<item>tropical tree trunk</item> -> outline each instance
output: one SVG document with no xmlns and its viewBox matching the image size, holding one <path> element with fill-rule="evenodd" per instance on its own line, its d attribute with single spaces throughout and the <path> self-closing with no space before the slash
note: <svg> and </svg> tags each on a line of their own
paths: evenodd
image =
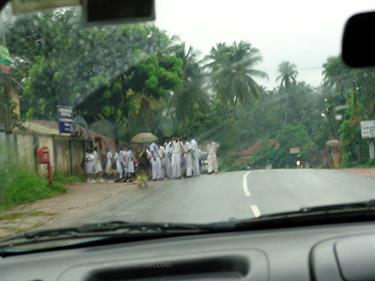
<svg viewBox="0 0 375 281">
<path fill-rule="evenodd" d="M 286 89 L 285 102 L 285 124 L 289 123 L 288 122 L 288 92 Z"/>
</svg>

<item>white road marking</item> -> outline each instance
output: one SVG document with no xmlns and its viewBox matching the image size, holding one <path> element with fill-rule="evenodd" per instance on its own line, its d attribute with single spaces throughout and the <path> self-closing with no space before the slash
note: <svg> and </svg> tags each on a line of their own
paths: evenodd
<svg viewBox="0 0 375 281">
<path fill-rule="evenodd" d="M 251 209 L 254 214 L 255 217 L 259 217 L 261 214 L 259 208 L 258 209 L 257 205 L 251 205 Z"/>
<path fill-rule="evenodd" d="M 247 178 L 250 173 L 250 171 L 246 173 L 243 176 L 242 181 L 243 187 L 243 191 L 246 197 L 249 197 L 251 195 L 248 187 Z"/>
</svg>

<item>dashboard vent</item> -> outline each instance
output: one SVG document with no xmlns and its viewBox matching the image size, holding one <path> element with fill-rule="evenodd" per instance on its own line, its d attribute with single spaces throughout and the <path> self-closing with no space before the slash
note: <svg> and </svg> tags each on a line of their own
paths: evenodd
<svg viewBox="0 0 375 281">
<path fill-rule="evenodd" d="M 238 256 L 231 256 L 227 257 L 215 257 L 203 259 L 198 259 L 167 262 L 163 262 L 152 264 L 140 264 L 132 266 L 133 267 L 103 269 L 91 273 L 85 281 L 110 281 L 133 280 L 158 280 L 162 279 L 177 280 L 175 279 L 182 280 L 187 279 L 192 280 L 196 279 L 205 280 L 239 280 L 248 275 L 250 268 L 249 262 L 246 257 Z"/>
</svg>

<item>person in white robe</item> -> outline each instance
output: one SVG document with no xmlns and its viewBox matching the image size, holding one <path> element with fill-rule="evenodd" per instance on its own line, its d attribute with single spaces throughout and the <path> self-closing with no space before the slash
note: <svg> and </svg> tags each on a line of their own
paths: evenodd
<svg viewBox="0 0 375 281">
<path fill-rule="evenodd" d="M 123 172 L 122 173 L 122 181 L 126 181 L 127 177 L 128 177 L 127 164 L 127 156 L 125 150 L 125 146 L 122 146 L 122 147 L 119 153 L 120 157 L 120 160 Z"/>
<path fill-rule="evenodd" d="M 127 172 L 127 176 L 126 180 L 128 181 L 132 181 L 134 177 L 135 172 L 134 163 L 135 158 L 133 153 L 131 149 L 128 149 L 130 148 L 126 146 L 124 151 L 124 155 L 125 167 Z"/>
<path fill-rule="evenodd" d="M 191 177 L 193 173 L 193 169 L 192 152 L 191 143 L 188 141 L 186 141 L 184 147 L 185 169 L 186 167 L 186 177 Z"/>
<path fill-rule="evenodd" d="M 158 145 L 154 142 L 150 145 L 151 160 L 152 170 L 152 180 L 154 181 L 160 179 L 161 179 L 161 163 L 159 153 Z"/>
<path fill-rule="evenodd" d="M 172 174 L 172 178 L 181 178 L 181 158 L 183 151 L 183 147 L 179 139 L 177 138 L 176 138 L 172 141 L 171 148 L 172 154 L 171 158 Z"/>
<path fill-rule="evenodd" d="M 195 176 L 199 176 L 200 174 L 200 166 L 199 162 L 200 158 L 200 151 L 197 143 L 193 137 L 190 142 L 191 144 L 192 155 L 193 165 L 193 175 Z"/>
<path fill-rule="evenodd" d="M 116 169 L 117 177 L 116 181 L 119 181 L 123 179 L 123 168 L 121 163 L 120 154 L 119 152 L 116 152 L 114 156 L 114 160 L 116 164 Z"/>
<path fill-rule="evenodd" d="M 171 141 L 167 141 L 164 145 L 165 149 L 165 175 L 167 178 L 171 178 L 172 176 L 172 170 L 171 161 L 172 153 L 172 149 L 171 145 L 172 145 Z"/>
<path fill-rule="evenodd" d="M 100 181 L 98 182 L 104 182 L 103 178 L 102 177 L 103 172 L 101 160 L 100 155 L 98 152 L 97 146 L 96 148 L 95 146 L 93 153 L 93 154 L 95 158 L 95 164 L 94 168 L 96 179 Z"/>
<path fill-rule="evenodd" d="M 213 141 L 212 141 L 207 144 L 207 149 L 208 155 L 207 159 L 208 173 L 210 174 L 214 173 L 218 173 L 218 164 L 217 151 L 219 147 L 219 144 Z"/>
<path fill-rule="evenodd" d="M 105 168 L 106 178 L 107 180 L 111 180 L 112 176 L 112 170 L 113 158 L 113 154 L 111 150 L 107 148 L 106 159 L 106 164 Z"/>
<path fill-rule="evenodd" d="M 164 179 L 166 176 L 166 156 L 165 149 L 163 145 L 160 145 L 159 147 L 159 151 L 158 151 L 161 162 L 161 179 Z"/>
<path fill-rule="evenodd" d="M 87 182 L 89 183 L 93 183 L 94 181 L 94 177 L 93 179 L 95 168 L 95 157 L 91 150 L 87 149 L 85 155 L 84 163 L 85 165 L 85 172 L 87 176 Z"/>
</svg>

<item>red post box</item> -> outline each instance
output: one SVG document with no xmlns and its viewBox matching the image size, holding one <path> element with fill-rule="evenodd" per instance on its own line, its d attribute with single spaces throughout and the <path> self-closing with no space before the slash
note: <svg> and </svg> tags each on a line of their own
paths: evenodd
<svg viewBox="0 0 375 281">
<path fill-rule="evenodd" d="M 52 184 L 52 168 L 50 162 L 50 157 L 49 150 L 47 146 L 43 146 L 43 147 L 38 148 L 36 152 L 37 158 L 37 162 L 40 164 L 47 164 L 48 176 L 49 185 L 50 184 Z"/>
<path fill-rule="evenodd" d="M 43 146 L 43 147 L 37 149 L 37 159 L 38 163 L 43 164 L 45 164 L 49 163 L 50 159 L 48 147 L 47 146 Z"/>
</svg>

